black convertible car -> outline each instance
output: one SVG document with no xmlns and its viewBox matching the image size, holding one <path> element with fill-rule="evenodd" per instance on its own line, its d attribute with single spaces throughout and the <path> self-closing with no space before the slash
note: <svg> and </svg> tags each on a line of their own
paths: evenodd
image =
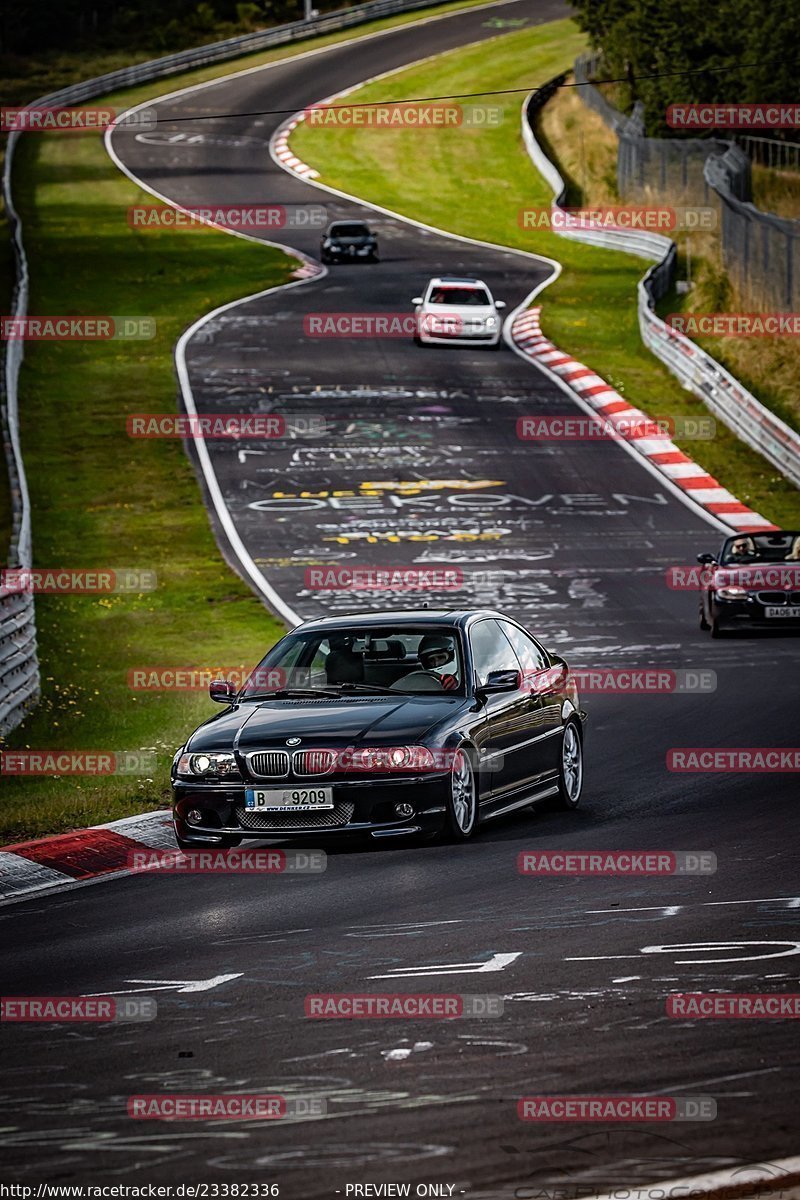
<svg viewBox="0 0 800 1200">
<path fill-rule="evenodd" d="M 277 643 L 239 691 L 227 681 L 212 682 L 209 694 L 227 707 L 196 730 L 174 757 L 173 772 L 175 833 L 180 847 L 238 845 L 242 839 L 368 834 L 375 838 L 443 834 L 458 842 L 471 837 L 480 822 L 549 798 L 567 810 L 577 807 L 582 788 L 584 722 L 576 688 L 563 659 L 546 651 L 524 628 L 499 612 L 412 610 L 315 620 L 300 625 Z"/>
<path fill-rule="evenodd" d="M 700 596 L 700 629 L 707 630 L 716 638 L 738 628 L 783 629 L 800 630 L 800 531 L 778 530 L 759 534 L 738 534 L 725 540 L 718 554 L 704 553 L 696 557 L 707 568 Z"/>
</svg>

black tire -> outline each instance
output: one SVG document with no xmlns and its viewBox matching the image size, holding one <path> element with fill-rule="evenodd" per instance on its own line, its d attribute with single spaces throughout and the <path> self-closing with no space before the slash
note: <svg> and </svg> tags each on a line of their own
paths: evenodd
<svg viewBox="0 0 800 1200">
<path fill-rule="evenodd" d="M 566 726 L 563 735 L 559 765 L 558 793 L 554 800 L 554 807 L 560 810 L 573 810 L 578 807 L 582 791 L 584 774 L 583 763 L 583 747 L 580 729 L 575 721 L 570 721 Z"/>
<path fill-rule="evenodd" d="M 460 748 L 454 752 L 449 783 L 449 789 L 446 805 L 446 818 L 443 836 L 445 840 L 452 842 L 465 842 L 473 836 L 478 824 L 478 791 L 476 774 L 471 755 L 467 749 Z M 471 798 L 463 792 L 465 788 L 471 791 Z"/>
</svg>

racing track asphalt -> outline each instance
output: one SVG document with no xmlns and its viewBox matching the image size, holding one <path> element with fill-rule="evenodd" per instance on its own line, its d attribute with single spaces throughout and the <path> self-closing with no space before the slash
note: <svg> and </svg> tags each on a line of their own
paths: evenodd
<svg viewBox="0 0 800 1200">
<path fill-rule="evenodd" d="M 530 447 L 514 437 L 518 415 L 576 412 L 562 392 L 510 351 L 418 350 L 408 341 L 313 341 L 302 334 L 306 312 L 403 309 L 433 272 L 477 274 L 514 307 L 547 272 L 529 258 L 456 242 L 379 214 L 384 261 L 379 266 L 334 268 L 326 277 L 237 306 L 189 343 L 187 361 L 198 410 L 320 413 L 336 426 L 331 441 L 272 447 L 211 445 L 212 462 L 240 536 L 281 596 L 304 616 L 345 609 L 345 601 L 303 589 L 305 561 L 457 564 L 466 572 L 505 569 L 504 579 L 448 599 L 505 607 L 578 665 L 702 667 L 718 673 L 714 694 L 587 698 L 589 767 L 584 801 L 578 813 L 515 817 L 495 824 L 469 845 L 330 848 L 327 872 L 319 877 L 127 877 L 17 904 L 1 910 L 7 995 L 80 994 L 237 975 L 206 992 L 155 991 L 161 1010 L 153 1023 L 115 1027 L 19 1026 L 4 1053 L 3 1119 L 6 1169 L 22 1182 L 277 1182 L 287 1197 L 328 1197 L 349 1183 L 445 1182 L 473 1200 L 601 1191 L 785 1156 L 796 1149 L 799 1075 L 791 1021 L 676 1022 L 663 1011 L 668 991 L 796 991 L 796 776 L 670 775 L 664 757 L 670 746 L 790 746 L 796 739 L 797 639 L 747 638 L 711 643 L 695 629 L 695 596 L 666 588 L 664 569 L 716 544 L 720 535 L 616 445 L 581 443 Z M 330 216 L 371 214 L 289 177 L 270 160 L 267 140 L 281 118 L 237 118 L 169 126 L 167 116 L 303 106 L 383 70 L 498 33 L 485 22 L 498 13 L 534 21 L 561 15 L 560 7 L 519 0 L 500 9 L 468 12 L 246 76 L 158 105 L 160 139 L 116 133 L 115 148 L 131 171 L 175 201 L 324 203 Z M 554 1092 L 712 1094 L 719 1104 L 716 1122 L 662 1126 L 522 1125 L 514 1112 L 519 1095 Z M 132 1122 L 124 1113 L 131 1092 L 263 1091 L 324 1094 L 328 1117 L 296 1124 Z M 497 1020 L 333 1023 L 304 1019 L 303 996 L 325 991 L 487 992 L 507 996 L 504 1016 Z M 720 871 L 697 878 L 533 880 L 515 873 L 521 848 L 713 850 Z M 518 954 L 502 971 L 376 980 L 374 976 L 433 965 L 485 964 L 496 954 Z M 360 504 L 277 505 L 275 492 L 361 491 Z M 376 481 L 451 481 L 413 496 L 397 486 L 372 499 L 359 485 Z M 314 255 L 318 237 L 287 235 L 286 242 Z M 491 486 L 469 491 L 452 483 L 482 480 Z M 436 541 L 406 540 L 424 530 Z"/>
</svg>

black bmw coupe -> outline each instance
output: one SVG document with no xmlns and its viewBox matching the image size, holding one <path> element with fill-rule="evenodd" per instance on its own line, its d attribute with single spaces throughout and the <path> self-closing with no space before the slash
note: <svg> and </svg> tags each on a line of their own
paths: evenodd
<svg viewBox="0 0 800 1200">
<path fill-rule="evenodd" d="M 568 810 L 578 806 L 583 780 L 584 713 L 565 660 L 549 652 L 519 624 L 496 611 L 450 611 L 422 609 L 319 619 L 300 624 L 273 647 L 239 691 L 225 680 L 211 683 L 210 696 L 227 707 L 198 728 L 175 756 L 172 770 L 175 831 L 179 847 L 238 845 L 243 838 L 258 839 L 367 835 L 376 838 L 439 834 L 460 842 L 470 837 L 481 822 L 547 799 Z"/>
</svg>

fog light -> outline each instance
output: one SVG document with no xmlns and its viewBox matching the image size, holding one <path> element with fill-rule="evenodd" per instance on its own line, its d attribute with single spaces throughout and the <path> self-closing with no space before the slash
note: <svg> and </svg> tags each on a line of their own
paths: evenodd
<svg viewBox="0 0 800 1200">
<path fill-rule="evenodd" d="M 202 824 L 202 814 L 200 810 L 193 809 L 188 812 L 187 819 L 192 824 Z"/>
<path fill-rule="evenodd" d="M 396 815 L 401 818 L 406 818 L 411 817 L 414 813 L 414 808 L 412 804 L 408 803 L 397 803 L 395 806 Z"/>
</svg>

